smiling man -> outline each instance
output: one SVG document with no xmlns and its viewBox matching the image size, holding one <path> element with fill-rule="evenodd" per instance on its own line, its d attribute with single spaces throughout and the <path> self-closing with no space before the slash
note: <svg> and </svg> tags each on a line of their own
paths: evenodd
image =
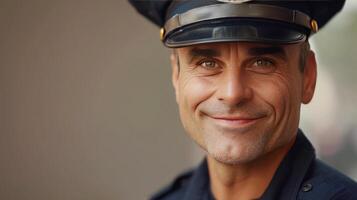
<svg viewBox="0 0 357 200">
<path fill-rule="evenodd" d="M 299 128 L 300 106 L 310 102 L 314 94 L 317 72 L 315 56 L 309 45 L 308 38 L 331 19 L 343 6 L 344 0 L 314 1 L 263 1 L 235 0 L 219 1 L 215 0 L 149 1 L 131 0 L 132 5 L 142 14 L 161 27 L 161 37 L 164 44 L 173 49 L 171 57 L 172 71 L 172 80 L 182 123 L 187 133 L 206 153 L 206 158 L 196 169 L 180 176 L 167 188 L 152 198 L 154 200 L 209 200 L 213 199 L 224 200 L 244 200 L 259 199 L 263 200 L 318 199 L 335 199 L 348 200 L 357 199 L 357 183 L 316 159 L 314 149 L 311 144 Z"/>
</svg>

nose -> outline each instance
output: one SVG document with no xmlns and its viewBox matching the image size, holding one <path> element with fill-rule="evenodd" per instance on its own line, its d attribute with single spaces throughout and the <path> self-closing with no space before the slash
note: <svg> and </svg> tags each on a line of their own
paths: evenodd
<svg viewBox="0 0 357 200">
<path fill-rule="evenodd" d="M 219 84 L 216 92 L 217 98 L 218 100 L 227 105 L 232 106 L 236 106 L 252 98 L 252 89 L 251 89 L 246 77 L 237 69 L 233 69 L 225 72 L 218 84 Z"/>
</svg>

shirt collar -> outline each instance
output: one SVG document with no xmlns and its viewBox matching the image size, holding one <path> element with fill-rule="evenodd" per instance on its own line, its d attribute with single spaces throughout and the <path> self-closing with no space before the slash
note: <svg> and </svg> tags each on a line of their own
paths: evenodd
<svg viewBox="0 0 357 200">
<path fill-rule="evenodd" d="M 186 191 L 184 200 L 185 199 L 190 200 L 214 200 L 210 187 L 210 181 L 208 171 L 207 161 L 205 158 L 194 172 L 192 177 L 189 183 L 188 188 Z"/>
<path fill-rule="evenodd" d="M 283 160 L 275 173 L 271 182 L 261 198 L 261 200 L 286 199 L 295 199 L 292 197 L 296 197 L 299 191 L 300 187 L 309 168 L 311 164 L 316 158 L 314 149 L 312 145 L 309 141 L 305 136 L 301 130 L 299 130 L 297 136 L 295 143 Z"/>
</svg>

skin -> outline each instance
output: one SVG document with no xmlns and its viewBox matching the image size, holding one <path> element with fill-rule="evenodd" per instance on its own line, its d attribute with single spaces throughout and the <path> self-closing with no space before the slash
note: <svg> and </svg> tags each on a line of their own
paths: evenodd
<svg viewBox="0 0 357 200">
<path fill-rule="evenodd" d="M 254 199 L 260 197 L 266 189 L 282 159 L 294 143 L 299 123 L 300 107 L 302 103 L 309 103 L 313 96 L 316 82 L 316 63 L 313 51 L 309 51 L 303 73 L 299 68 L 299 57 L 301 44 L 279 45 L 272 45 L 253 43 L 216 43 L 197 45 L 176 49 L 171 57 L 172 69 L 172 80 L 180 113 L 182 123 L 188 135 L 201 147 L 206 151 L 212 191 L 216 199 Z"/>
</svg>

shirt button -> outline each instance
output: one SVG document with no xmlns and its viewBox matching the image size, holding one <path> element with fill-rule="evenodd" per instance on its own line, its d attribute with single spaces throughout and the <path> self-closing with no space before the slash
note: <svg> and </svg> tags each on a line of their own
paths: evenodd
<svg viewBox="0 0 357 200">
<path fill-rule="evenodd" d="M 304 192 L 308 192 L 311 191 L 313 187 L 312 184 L 308 183 L 306 184 L 304 184 L 302 188 L 303 193 Z"/>
</svg>

